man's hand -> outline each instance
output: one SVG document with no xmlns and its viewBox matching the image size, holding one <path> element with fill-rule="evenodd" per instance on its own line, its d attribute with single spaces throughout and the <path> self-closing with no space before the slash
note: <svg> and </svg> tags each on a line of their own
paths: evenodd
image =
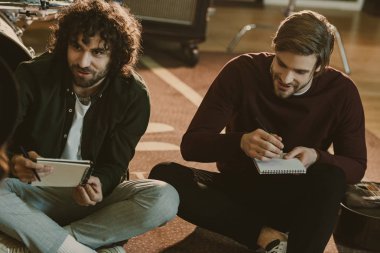
<svg viewBox="0 0 380 253">
<path fill-rule="evenodd" d="M 84 186 L 78 186 L 74 189 L 73 193 L 73 197 L 75 201 L 78 205 L 84 206 L 95 205 L 100 202 L 102 201 L 103 197 L 102 192 L 102 188 L 101 183 L 98 177 L 91 176 L 88 181 Z"/>
<path fill-rule="evenodd" d="M 268 160 L 272 158 L 278 158 L 281 156 L 283 147 L 282 139 L 279 135 L 271 134 L 261 129 L 258 129 L 254 131 L 246 134 L 242 135 L 240 146 L 247 156 L 260 160 Z"/>
<path fill-rule="evenodd" d="M 36 171 L 41 178 L 52 173 L 54 167 L 42 165 L 35 162 L 38 156 L 39 157 L 40 157 L 37 153 L 33 151 L 29 151 L 28 154 L 31 159 L 26 158 L 22 155 L 14 155 L 11 160 L 11 166 L 12 173 L 20 179 L 20 181 L 25 182 L 29 182 L 36 181 L 37 179 L 33 171 L 34 170 Z"/>
<path fill-rule="evenodd" d="M 318 160 L 318 154 L 315 149 L 303 147 L 297 147 L 295 148 L 284 156 L 285 159 L 296 158 L 300 160 L 303 165 L 307 168 L 313 164 Z"/>
<path fill-rule="evenodd" d="M 9 160 L 6 153 L 6 146 L 4 143 L 0 148 L 0 180 L 8 174 L 9 168 Z"/>
</svg>

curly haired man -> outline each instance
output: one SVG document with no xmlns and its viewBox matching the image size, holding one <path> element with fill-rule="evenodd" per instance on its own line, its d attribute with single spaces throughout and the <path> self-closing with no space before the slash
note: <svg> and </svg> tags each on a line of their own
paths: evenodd
<svg viewBox="0 0 380 253">
<path fill-rule="evenodd" d="M 129 163 L 134 155 L 136 145 L 147 128 L 150 112 L 149 94 L 143 80 L 134 70 L 134 65 L 137 61 L 140 48 L 140 25 L 131 14 L 117 3 L 110 3 L 100 0 L 82 0 L 74 3 L 61 12 L 57 25 L 53 29 L 47 52 L 28 62 L 21 63 L 15 73 L 20 86 L 20 114 L 10 150 L 12 153 L 10 170 L 13 177 L 3 180 L 0 189 L 0 230 L 10 236 L 23 242 L 31 252 L 57 253 L 80 252 L 125 252 L 121 245 L 123 241 L 166 223 L 176 215 L 179 199 L 176 190 L 168 184 L 157 180 L 125 180 Z M 94 171 L 86 185 L 74 187 L 37 187 L 27 183 L 38 179 L 34 172 L 41 178 L 54 172 L 54 168 L 33 162 L 38 156 L 76 160 L 90 160 L 94 162 Z M 26 158 L 19 153 L 20 146 L 24 147 L 31 159 Z"/>
</svg>

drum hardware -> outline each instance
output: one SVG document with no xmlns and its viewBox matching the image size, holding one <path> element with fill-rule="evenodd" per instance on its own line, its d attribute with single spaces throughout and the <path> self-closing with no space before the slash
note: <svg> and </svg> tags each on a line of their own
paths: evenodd
<svg viewBox="0 0 380 253">
<path fill-rule="evenodd" d="M 31 47 L 27 47 L 27 49 L 31 57 L 34 58 L 35 54 L 35 50 Z"/>
<path fill-rule="evenodd" d="M 52 1 L 48 0 L 24 0 L 8 2 L 4 2 L 0 0 L 0 55 L 7 63 L 13 71 L 21 61 L 29 60 L 34 57 L 35 53 L 34 49 L 30 47 L 27 47 L 23 44 L 22 39 L 23 32 L 36 20 L 48 21 L 56 19 L 60 8 L 61 8 L 70 4 L 74 1 L 72 0 Z"/>
<path fill-rule="evenodd" d="M 24 19 L 29 26 L 34 20 L 42 20 L 46 21 L 49 20 L 53 20 L 57 18 L 57 15 L 60 8 L 70 5 L 74 1 L 70 0 L 58 1 L 40 0 L 42 1 L 26 2 L 0 2 L 0 12 L 6 13 L 8 17 L 14 24 L 18 21 Z"/>
<path fill-rule="evenodd" d="M 380 204 L 379 200 L 380 192 L 380 183 L 374 182 L 366 182 L 364 181 L 352 186 L 347 189 L 345 201 L 341 205 L 340 215 L 334 231 L 334 237 L 337 242 L 355 248 L 378 252 L 380 251 L 380 243 L 378 236 L 380 233 Z"/>
</svg>

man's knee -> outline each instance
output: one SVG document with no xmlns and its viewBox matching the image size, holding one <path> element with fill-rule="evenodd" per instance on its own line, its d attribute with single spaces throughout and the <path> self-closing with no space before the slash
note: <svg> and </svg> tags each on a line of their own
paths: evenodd
<svg viewBox="0 0 380 253">
<path fill-rule="evenodd" d="M 15 178 L 6 178 L 2 180 L 0 184 L 0 191 L 3 192 L 15 192 L 17 188 L 19 188 L 24 185 L 26 184 L 24 183 Z"/>
<path fill-rule="evenodd" d="M 320 194 L 325 194 L 330 196 L 334 195 L 339 198 L 343 197 L 344 193 L 346 189 L 346 179 L 343 170 L 337 167 L 329 165 L 318 165 L 320 166 L 315 166 L 311 169 L 313 170 L 311 174 L 315 183 L 314 185 L 317 187 Z"/>
<path fill-rule="evenodd" d="M 150 206 L 150 211 L 148 215 L 159 216 L 157 217 L 162 217 L 162 224 L 166 223 L 175 217 L 178 211 L 179 201 L 179 196 L 175 188 L 169 184 L 163 181 L 153 180 L 155 182 L 154 193 L 156 201 L 151 208 Z"/>
<path fill-rule="evenodd" d="M 168 182 L 170 183 L 177 173 L 179 164 L 171 162 L 163 162 L 165 163 L 160 163 L 154 166 L 151 171 L 148 177 L 150 179 L 154 179 L 163 181 Z"/>
<path fill-rule="evenodd" d="M 176 189 L 171 185 L 167 183 L 163 182 L 162 182 L 159 188 L 160 188 L 161 197 L 161 201 L 163 205 L 166 210 L 165 212 L 168 220 L 172 219 L 177 213 L 180 200 L 179 195 Z"/>
</svg>

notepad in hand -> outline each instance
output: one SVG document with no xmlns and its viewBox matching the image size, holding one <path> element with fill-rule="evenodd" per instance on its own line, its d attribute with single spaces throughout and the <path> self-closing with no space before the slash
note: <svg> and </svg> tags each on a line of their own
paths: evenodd
<svg viewBox="0 0 380 253">
<path fill-rule="evenodd" d="M 255 165 L 257 169 L 260 174 L 304 174 L 306 173 L 306 169 L 300 161 L 300 160 L 295 158 L 289 159 L 273 158 L 267 161 L 262 161 L 254 159 L 253 160 Z"/>
<path fill-rule="evenodd" d="M 62 187 L 75 187 L 82 184 L 85 184 L 89 178 L 92 172 L 92 165 L 91 161 L 87 160 L 71 160 L 63 159 L 41 158 L 37 158 L 37 163 L 46 165 L 51 166 L 54 168 L 51 174 L 41 177 L 41 181 L 35 181 L 31 184 L 37 186 Z"/>
</svg>

